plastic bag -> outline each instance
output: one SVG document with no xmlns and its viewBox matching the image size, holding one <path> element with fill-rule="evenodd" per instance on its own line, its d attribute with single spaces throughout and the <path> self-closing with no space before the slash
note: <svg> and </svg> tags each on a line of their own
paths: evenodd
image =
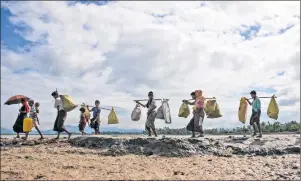
<svg viewBox="0 0 301 182">
<path fill-rule="evenodd" d="M 238 111 L 238 115 L 239 121 L 245 124 L 246 122 L 247 116 L 247 112 L 248 104 L 244 97 L 242 97 L 240 101 L 240 103 Z"/>
<path fill-rule="evenodd" d="M 221 116 L 219 105 L 218 105 L 216 100 L 215 99 L 215 98 L 211 100 L 208 100 L 205 106 L 204 110 L 207 116 L 207 118 L 211 118 L 212 119 L 222 117 L 222 114 Z"/>
<path fill-rule="evenodd" d="M 276 120 L 278 119 L 279 109 L 278 105 L 274 97 L 272 97 L 268 106 L 267 113 L 267 115 L 271 118 Z"/>
<path fill-rule="evenodd" d="M 207 118 L 212 118 L 210 119 L 219 118 L 223 116 L 221 115 L 219 105 L 215 102 L 216 107 L 215 108 L 214 112 L 210 114 L 207 115 Z"/>
<path fill-rule="evenodd" d="M 164 119 L 166 124 L 170 124 L 172 123 L 170 111 L 168 102 L 166 101 L 168 100 L 162 100 L 162 105 L 163 109 Z"/>
<path fill-rule="evenodd" d="M 182 104 L 179 110 L 178 117 L 181 117 L 186 118 L 190 115 L 190 111 L 189 107 L 186 103 L 182 103 Z"/>
<path fill-rule="evenodd" d="M 215 112 L 217 104 L 216 105 L 216 100 L 208 100 L 206 103 L 204 110 L 206 114 L 207 115 L 211 115 Z"/>
<path fill-rule="evenodd" d="M 119 122 L 117 115 L 114 108 L 112 106 L 112 109 L 109 115 L 108 116 L 108 124 L 118 124 Z"/>
<path fill-rule="evenodd" d="M 156 114 L 156 118 L 159 119 L 166 119 L 164 118 L 163 105 L 161 105 L 157 110 Z"/>
<path fill-rule="evenodd" d="M 138 103 L 132 112 L 131 115 L 132 122 L 133 121 L 139 121 L 141 116 L 141 111 L 140 106 Z"/>
</svg>

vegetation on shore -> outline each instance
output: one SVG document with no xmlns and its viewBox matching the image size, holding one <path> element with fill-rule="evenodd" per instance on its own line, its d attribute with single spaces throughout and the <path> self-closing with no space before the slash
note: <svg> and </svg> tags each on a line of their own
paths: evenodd
<svg viewBox="0 0 301 182">
<path fill-rule="evenodd" d="M 287 132 L 296 132 L 300 131 L 300 123 L 299 123 L 295 121 L 291 121 L 283 124 L 279 122 L 275 122 L 272 124 L 269 122 L 261 122 L 262 131 L 266 133 Z M 252 129 L 252 128 L 249 124 L 247 127 L 243 126 L 230 129 L 221 128 L 205 129 L 204 132 L 208 134 L 218 135 L 227 134 L 238 134 L 251 133 Z M 157 134 L 174 135 L 186 135 L 191 134 L 191 132 L 186 130 L 186 128 L 180 128 L 174 129 L 167 127 L 157 129 Z"/>
<path fill-rule="evenodd" d="M 295 121 L 285 123 L 275 122 L 272 124 L 269 122 L 261 122 L 262 130 L 265 133 L 274 133 L 287 132 L 291 132 L 300 133 L 300 123 Z M 246 128 L 244 125 L 242 127 L 238 127 L 230 129 L 223 128 L 219 128 L 205 129 L 205 134 L 219 135 L 228 134 L 247 134 L 252 132 L 252 127 L 248 124 Z M 187 131 L 185 127 L 183 128 L 173 128 L 166 127 L 162 128 L 158 128 L 156 129 L 158 134 L 169 135 L 189 135 L 192 133 L 189 131 Z M 135 135 L 146 134 L 146 132 L 128 132 L 108 131 L 104 131 L 106 132 L 101 132 L 101 134 L 106 135 Z M 13 133 L 1 133 L 1 135 L 16 135 Z M 79 132 L 76 132 L 75 135 L 80 134 Z M 54 135 L 52 134 L 47 134 L 50 135 Z"/>
</svg>

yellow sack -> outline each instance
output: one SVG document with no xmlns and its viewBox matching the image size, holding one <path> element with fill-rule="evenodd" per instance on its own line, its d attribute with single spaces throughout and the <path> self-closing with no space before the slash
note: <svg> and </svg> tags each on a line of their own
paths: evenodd
<svg viewBox="0 0 301 182">
<path fill-rule="evenodd" d="M 207 115 L 211 115 L 215 112 L 216 108 L 217 105 L 216 100 L 208 100 L 206 103 L 204 110 L 206 114 Z"/>
<path fill-rule="evenodd" d="M 207 118 L 213 118 L 211 119 L 215 118 L 219 118 L 223 116 L 221 115 L 219 106 L 215 101 L 215 109 L 213 113 L 207 115 Z"/>
<path fill-rule="evenodd" d="M 24 118 L 23 123 L 23 132 L 28 133 L 26 132 L 31 132 L 33 127 L 33 122 L 32 118 L 26 117 L 28 118 Z"/>
<path fill-rule="evenodd" d="M 61 98 L 63 102 L 63 106 L 65 111 L 67 112 L 71 111 L 77 107 L 79 105 L 75 104 L 75 102 L 71 96 L 65 95 L 60 95 Z"/>
<path fill-rule="evenodd" d="M 274 97 L 272 97 L 268 106 L 267 113 L 267 115 L 271 118 L 276 120 L 278 119 L 279 109 L 278 105 Z"/>
<path fill-rule="evenodd" d="M 183 103 L 180 108 L 179 110 L 178 117 L 188 118 L 187 117 L 189 116 L 190 112 L 189 106 L 185 103 Z"/>
<path fill-rule="evenodd" d="M 119 122 L 119 120 L 117 116 L 114 108 L 112 106 L 112 109 L 109 115 L 108 116 L 108 124 L 118 124 Z"/>
<path fill-rule="evenodd" d="M 238 117 L 240 122 L 245 123 L 246 123 L 247 116 L 247 112 L 248 104 L 245 98 L 243 96 L 240 101 L 240 103 L 238 111 Z"/>
</svg>

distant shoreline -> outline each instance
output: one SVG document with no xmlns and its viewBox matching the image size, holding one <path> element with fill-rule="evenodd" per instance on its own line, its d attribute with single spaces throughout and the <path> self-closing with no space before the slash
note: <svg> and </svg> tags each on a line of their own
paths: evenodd
<svg viewBox="0 0 301 182">
<path fill-rule="evenodd" d="M 143 133 L 122 133 L 108 132 L 104 132 L 106 133 L 101 133 L 101 135 L 146 135 Z M 262 133 L 265 135 L 281 135 L 296 134 L 300 134 L 300 132 L 298 131 L 296 132 L 272 132 Z M 225 135 L 229 136 L 234 135 L 245 135 L 244 133 L 223 133 L 211 134 L 205 133 L 205 135 Z M 159 134 L 162 135 L 169 136 L 173 135 L 184 136 L 191 135 L 189 134 Z M 0 136 L 7 136 L 16 135 L 15 133 L 1 133 Z M 51 136 L 56 135 L 55 133 L 53 134 L 42 134 L 46 136 Z M 72 133 L 72 135 L 81 136 L 81 134 L 79 133 Z M 40 135 L 35 133 L 33 134 L 29 134 L 32 135 L 38 135 L 36 136 Z M 60 135 L 68 135 L 64 133 L 63 133 Z M 246 133 L 246 135 L 251 135 L 250 134 L 250 133 Z M 91 135 L 95 135 L 93 134 L 87 134 L 88 136 Z"/>
</svg>

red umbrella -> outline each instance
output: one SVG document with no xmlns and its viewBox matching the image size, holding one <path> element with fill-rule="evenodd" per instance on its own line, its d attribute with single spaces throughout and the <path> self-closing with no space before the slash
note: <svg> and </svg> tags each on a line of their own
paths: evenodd
<svg viewBox="0 0 301 182">
<path fill-rule="evenodd" d="M 7 105 L 20 104 L 21 103 L 21 99 L 24 99 L 28 101 L 30 98 L 23 95 L 16 95 L 11 97 L 3 104 Z"/>
</svg>

